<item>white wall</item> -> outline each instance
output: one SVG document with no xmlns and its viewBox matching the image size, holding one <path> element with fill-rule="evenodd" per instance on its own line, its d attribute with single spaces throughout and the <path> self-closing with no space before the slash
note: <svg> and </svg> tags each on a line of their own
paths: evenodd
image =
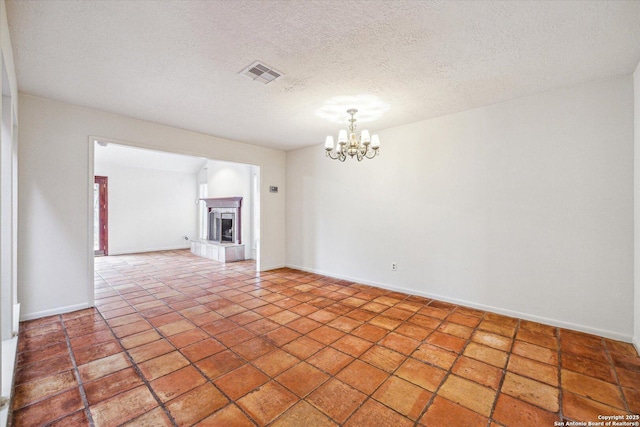
<svg viewBox="0 0 640 427">
<path fill-rule="evenodd" d="M 268 192 L 269 185 L 285 186 L 285 152 L 240 143 L 64 103 L 20 94 L 20 110 L 19 217 L 19 295 L 22 301 L 23 318 L 28 319 L 81 308 L 93 303 L 93 265 L 90 209 L 93 177 L 93 147 L 89 135 L 140 147 L 197 156 L 258 165 L 261 170 L 262 215 L 261 266 L 263 270 L 283 266 L 285 261 L 284 193 L 273 195 Z"/>
<path fill-rule="evenodd" d="M 395 288 L 475 307 L 597 333 L 630 341 L 633 327 L 633 94 L 631 75 L 524 98 L 381 131 L 381 155 L 373 160 L 337 162 L 325 158 L 322 145 L 287 152 L 287 265 L 389 288 Z M 391 272 L 391 262 L 398 262 L 398 272 Z"/>
<path fill-rule="evenodd" d="M 12 107 L 17 116 L 18 104 L 18 87 L 16 77 L 14 60 L 6 11 L 5 0 L 0 0 L 0 45 L 7 75 L 9 91 L 11 93 L 3 93 L 4 96 L 11 96 Z"/>
<path fill-rule="evenodd" d="M 634 328 L 633 341 L 639 353 L 640 351 L 640 63 L 633 74 L 634 96 L 634 193 L 634 223 L 635 227 L 634 234 Z"/>
<path fill-rule="evenodd" d="M 252 197 L 252 178 L 255 171 L 255 167 L 251 165 L 211 160 L 207 162 L 208 166 L 208 198 L 235 197 L 243 197 L 241 211 L 241 241 L 245 246 L 245 259 L 256 258 L 252 250 L 254 244 L 252 215 L 254 207 Z"/>
<path fill-rule="evenodd" d="M 160 250 L 186 248 L 190 247 L 190 241 L 183 238 L 196 239 L 197 191 L 197 177 L 195 173 L 184 173 L 138 168 L 124 167 L 102 162 L 96 157 L 94 175 L 108 176 L 108 250 L 111 255 Z"/>
<path fill-rule="evenodd" d="M 18 177 L 17 158 L 18 140 L 16 136 L 18 120 L 18 96 L 14 62 L 6 11 L 5 0 L 0 0 L 0 72 L 2 76 L 2 102 L 0 106 L 0 116 L 2 120 L 2 129 L 0 133 L 0 269 L 0 332 L 2 340 L 0 344 L 1 363 L 0 376 L 0 394 L 8 397 L 11 393 L 16 354 L 17 339 L 11 336 L 19 330 L 15 320 L 19 311 L 17 292 L 17 225 L 18 221 L 17 208 L 17 199 Z M 0 408 L 0 426 L 7 425 L 8 407 Z"/>
<path fill-rule="evenodd" d="M 15 255 L 13 251 L 13 225 L 14 221 L 13 214 L 13 184 L 17 175 L 13 169 L 13 158 L 12 113 L 11 98 L 7 96 L 2 96 L 0 143 L 0 296 L 1 308 L 0 333 L 2 340 L 11 339 L 13 330 L 13 306 L 14 302 L 13 287 L 13 259 Z"/>
</svg>

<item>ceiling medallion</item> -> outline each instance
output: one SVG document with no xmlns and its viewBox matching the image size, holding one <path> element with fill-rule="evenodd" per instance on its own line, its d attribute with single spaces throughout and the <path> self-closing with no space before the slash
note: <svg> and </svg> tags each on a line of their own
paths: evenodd
<svg viewBox="0 0 640 427">
<path fill-rule="evenodd" d="M 327 136 L 325 142 L 326 157 L 344 162 L 347 156 L 354 157 L 361 162 L 364 158 L 371 159 L 379 154 L 380 142 L 378 135 L 369 135 L 369 130 L 363 130 L 358 138 L 356 134 L 356 128 L 354 115 L 357 113 L 358 109 L 350 109 L 346 111 L 350 115 L 348 131 L 343 129 L 339 131 L 337 144 L 334 145 L 334 140 L 332 136 Z"/>
</svg>

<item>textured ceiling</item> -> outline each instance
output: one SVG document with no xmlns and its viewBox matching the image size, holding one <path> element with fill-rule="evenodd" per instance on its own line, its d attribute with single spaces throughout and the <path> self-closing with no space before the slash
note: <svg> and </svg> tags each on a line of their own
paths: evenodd
<svg viewBox="0 0 640 427">
<path fill-rule="evenodd" d="M 20 91 L 249 143 L 286 150 L 323 142 L 326 134 L 336 134 L 340 126 L 327 119 L 325 102 L 338 99 L 338 111 L 348 107 L 339 102 L 351 99 L 365 114 L 371 98 L 380 115 L 366 126 L 373 131 L 584 82 L 632 73 L 640 59 L 640 1 L 473 1 L 256 1 L 252 0 L 164 1 L 53 0 L 43 1 L 6 0 Z M 237 73 L 258 59 L 286 75 L 266 86 Z"/>
</svg>

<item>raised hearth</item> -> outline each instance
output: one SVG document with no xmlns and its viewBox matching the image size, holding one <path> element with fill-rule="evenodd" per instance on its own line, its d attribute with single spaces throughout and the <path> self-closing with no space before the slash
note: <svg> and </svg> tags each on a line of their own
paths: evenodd
<svg viewBox="0 0 640 427">
<path fill-rule="evenodd" d="M 191 252 L 196 255 L 217 261 L 227 263 L 245 260 L 245 245 L 241 244 L 227 243 L 219 243 L 206 240 L 198 240 L 196 241 L 191 241 Z"/>
</svg>

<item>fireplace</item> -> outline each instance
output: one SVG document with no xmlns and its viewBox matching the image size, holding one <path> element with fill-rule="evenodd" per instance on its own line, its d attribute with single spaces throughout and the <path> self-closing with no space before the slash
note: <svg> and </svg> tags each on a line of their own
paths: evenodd
<svg viewBox="0 0 640 427">
<path fill-rule="evenodd" d="M 212 198 L 200 199 L 205 202 L 207 209 L 207 240 L 197 240 L 191 241 L 191 252 L 199 256 L 226 263 L 231 262 L 240 261 L 245 259 L 245 245 L 241 244 L 241 215 L 242 197 L 229 197 L 225 198 Z"/>
<path fill-rule="evenodd" d="M 208 221 L 207 240 L 223 244 L 226 243 L 241 244 L 241 211 L 242 197 L 229 197 L 227 198 L 212 198 L 204 199 L 208 210 Z"/>
</svg>

